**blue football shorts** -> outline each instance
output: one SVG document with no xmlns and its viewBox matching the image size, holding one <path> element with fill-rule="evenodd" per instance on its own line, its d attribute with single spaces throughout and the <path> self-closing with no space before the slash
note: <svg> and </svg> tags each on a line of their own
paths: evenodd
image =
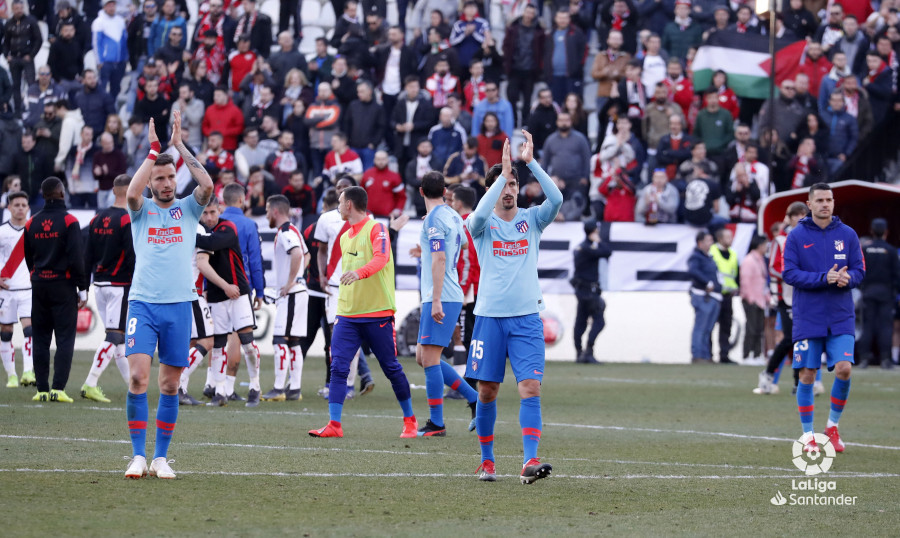
<svg viewBox="0 0 900 538">
<path fill-rule="evenodd" d="M 176 367 L 187 367 L 193 315 L 191 302 L 155 304 L 132 300 L 129 304 L 126 326 L 126 356 L 139 353 L 153 356 L 158 346 L 160 363 Z"/>
<path fill-rule="evenodd" d="M 529 379 L 542 381 L 545 362 L 545 352 L 543 334 L 543 325 L 539 315 L 535 313 L 521 316 L 500 318 L 476 316 L 467 362 L 466 377 L 484 381 L 503 382 L 507 356 L 517 382 Z"/>
<path fill-rule="evenodd" d="M 432 302 L 422 303 L 417 343 L 425 345 L 434 345 L 442 347 L 446 347 L 450 344 L 462 307 L 462 303 L 456 302 L 441 302 L 445 317 L 441 323 L 436 322 L 432 316 Z"/>
<path fill-rule="evenodd" d="M 794 369 L 808 368 L 813 369 L 820 369 L 822 362 L 822 352 L 826 354 L 828 371 L 832 371 L 837 363 L 841 361 L 848 361 L 852 364 L 856 364 L 853 357 L 854 351 L 855 339 L 853 335 L 835 335 L 831 336 L 806 339 L 795 341 L 793 347 L 793 357 L 792 364 Z"/>
</svg>

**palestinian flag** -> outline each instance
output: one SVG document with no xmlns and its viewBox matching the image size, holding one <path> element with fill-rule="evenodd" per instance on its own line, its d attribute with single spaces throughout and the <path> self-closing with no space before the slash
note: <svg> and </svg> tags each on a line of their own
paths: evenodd
<svg viewBox="0 0 900 538">
<path fill-rule="evenodd" d="M 728 73 L 728 86 L 740 97 L 760 99 L 767 99 L 769 95 L 769 82 L 771 67 L 769 51 L 769 36 L 755 34 L 742 34 L 731 31 L 719 31 L 711 34 L 705 44 L 700 47 L 692 64 L 694 76 L 694 89 L 701 91 L 709 86 L 715 71 L 720 69 Z M 776 40 L 776 71 L 775 76 L 776 86 L 784 79 L 792 77 L 797 71 L 805 53 L 806 41 Z"/>
</svg>

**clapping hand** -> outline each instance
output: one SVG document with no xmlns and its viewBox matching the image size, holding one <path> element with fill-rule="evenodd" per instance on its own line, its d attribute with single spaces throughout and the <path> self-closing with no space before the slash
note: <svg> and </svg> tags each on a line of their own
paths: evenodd
<svg viewBox="0 0 900 538">
<path fill-rule="evenodd" d="M 524 143 L 521 156 L 523 161 L 528 165 L 534 158 L 534 144 L 532 134 L 526 130 L 522 128 L 522 132 L 525 138 L 525 143 Z"/>
<path fill-rule="evenodd" d="M 181 120 L 181 112 L 178 110 L 174 110 L 172 118 L 172 133 L 169 145 L 176 147 L 180 146 L 182 143 Z"/>
<path fill-rule="evenodd" d="M 507 138 L 504 143 L 502 150 L 502 168 L 501 175 L 507 179 L 512 177 L 512 162 L 510 146 L 510 142 L 508 138 Z M 524 155 L 527 150 L 523 150 L 523 157 Z"/>
<path fill-rule="evenodd" d="M 850 276 L 847 271 L 847 266 L 843 266 L 838 273 L 837 286 L 841 288 L 848 286 L 850 282 Z"/>
</svg>

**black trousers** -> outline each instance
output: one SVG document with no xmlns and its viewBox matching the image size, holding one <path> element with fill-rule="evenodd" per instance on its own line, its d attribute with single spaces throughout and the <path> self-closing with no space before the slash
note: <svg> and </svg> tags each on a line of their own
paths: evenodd
<svg viewBox="0 0 900 538">
<path fill-rule="evenodd" d="M 742 303 L 746 318 L 746 326 L 743 348 L 743 357 L 746 358 L 752 355 L 757 356 L 761 356 L 763 349 L 763 338 L 765 322 L 765 311 L 758 306 L 743 300 Z"/>
<path fill-rule="evenodd" d="M 863 298 L 863 331 L 859 342 L 861 359 L 874 364 L 873 342 L 877 346 L 881 363 L 891 360 L 891 350 L 893 327 L 894 304 L 891 295 L 886 297 L 868 298 Z"/>
<path fill-rule="evenodd" d="M 605 302 L 599 294 L 580 292 L 576 291 L 576 296 L 578 301 L 575 321 L 573 331 L 576 351 L 580 353 L 582 350 L 582 339 L 587 327 L 588 319 L 591 319 L 591 327 L 588 333 L 587 347 L 583 349 L 592 350 L 595 342 L 599 334 L 605 326 L 604 311 L 605 313 Z"/>
<path fill-rule="evenodd" d="M 513 107 L 514 117 L 514 122 L 516 119 L 516 111 L 520 112 L 520 122 L 516 125 L 525 125 L 530 113 L 531 99 L 535 84 L 536 78 L 533 71 L 525 71 L 513 70 L 509 75 L 508 79 L 507 96 Z M 523 102 L 519 108 L 519 99 Z"/>
<path fill-rule="evenodd" d="M 719 331 L 718 335 L 720 351 L 720 361 L 727 359 L 731 348 L 730 340 L 733 317 L 733 295 L 727 295 L 723 294 L 723 299 L 720 310 L 718 319 Z"/>
<path fill-rule="evenodd" d="M 326 311 L 326 301 L 324 297 L 319 297 L 310 295 L 308 304 L 307 325 L 307 336 L 301 340 L 301 349 L 305 358 L 308 351 L 316 337 L 318 330 L 322 329 L 325 340 L 326 386 L 330 380 L 330 373 L 331 357 L 330 353 L 331 337 L 331 325 L 328 325 Z"/>
<path fill-rule="evenodd" d="M 781 299 L 778 304 L 778 311 L 780 316 L 782 331 L 784 335 L 781 341 L 777 343 L 767 364 L 766 371 L 768 374 L 773 375 L 783 360 L 785 356 L 791 357 L 793 343 L 792 338 L 792 309 Z M 793 370 L 794 382 L 794 386 L 797 385 L 799 377 L 799 370 Z"/>
<path fill-rule="evenodd" d="M 28 61 L 20 57 L 13 57 L 9 62 L 9 67 L 13 85 L 13 99 L 16 112 L 22 113 L 24 107 L 21 88 L 24 76 L 24 81 L 27 87 L 35 81 L 35 65 L 33 59 Z"/>
<path fill-rule="evenodd" d="M 294 18 L 294 35 L 297 40 L 301 39 L 302 29 L 302 23 L 300 13 L 300 5 L 299 0 L 280 0 L 279 33 L 288 30 L 291 17 Z"/>
<path fill-rule="evenodd" d="M 64 390 L 69 377 L 73 355 L 78 310 L 77 305 L 78 301 L 76 287 L 71 281 L 57 281 L 53 282 L 33 282 L 32 295 L 33 357 L 37 388 L 38 392 L 48 392 L 51 388 L 49 382 L 51 340 L 55 332 L 57 349 L 54 360 L 54 373 L 52 386 L 53 390 Z"/>
</svg>

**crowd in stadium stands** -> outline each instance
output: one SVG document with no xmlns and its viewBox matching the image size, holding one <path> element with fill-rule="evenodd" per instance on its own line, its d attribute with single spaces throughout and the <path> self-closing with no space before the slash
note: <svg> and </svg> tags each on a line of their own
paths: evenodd
<svg viewBox="0 0 900 538">
<path fill-rule="evenodd" d="M 71 208 L 102 208 L 111 204 L 111 184 L 117 173 L 132 172 L 145 154 L 147 121 L 153 117 L 161 140 L 166 142 L 171 110 L 182 110 L 186 142 L 213 175 L 219 193 L 224 183 L 238 181 L 250 190 L 248 213 L 262 214 L 266 196 L 284 192 L 302 212 L 304 222 L 314 221 L 323 191 L 348 172 L 373 193 L 381 213 L 425 211 L 417 189 L 423 173 L 434 168 L 482 195 L 485 170 L 499 161 L 503 140 L 526 128 L 533 133 L 542 163 L 565 195 L 559 219 L 686 223 L 714 228 L 725 222 L 755 222 L 760 202 L 773 193 L 833 178 L 870 132 L 899 108 L 897 85 L 900 26 L 894 0 L 789 1 L 775 23 L 779 39 L 808 40 L 794 75 L 781 81 L 774 102 L 736 97 L 723 70 L 715 73 L 708 87 L 694 85 L 692 63 L 698 49 L 712 33 L 769 33 L 768 14 L 756 15 L 751 2 L 716 0 L 623 0 L 551 2 L 398 1 L 399 16 L 381 0 L 331 0 L 337 17 L 329 37 L 318 37 L 307 55 L 297 45 L 305 26 L 320 21 L 301 21 L 298 1 L 281 2 L 277 23 L 261 11 L 258 0 L 207 0 L 192 15 L 186 0 L 86 1 L 80 7 L 69 0 L 24 2 L 0 1 L 4 63 L 0 72 L 0 177 L 13 178 L 30 195 L 33 210 L 41 206 L 40 181 L 53 173 L 65 179 Z M 528 177 L 519 202 L 524 206 L 541 202 L 540 187 Z M 49 50 L 44 63 L 34 64 L 43 47 Z M 184 172 L 181 190 L 194 188 Z"/>
</svg>

